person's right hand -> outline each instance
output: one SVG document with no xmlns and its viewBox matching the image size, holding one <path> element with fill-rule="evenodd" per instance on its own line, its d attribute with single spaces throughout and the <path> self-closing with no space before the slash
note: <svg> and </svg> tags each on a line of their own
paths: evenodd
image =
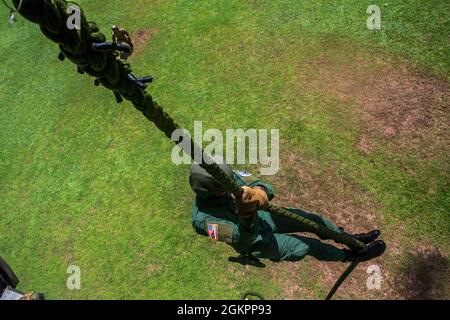
<svg viewBox="0 0 450 320">
<path fill-rule="evenodd" d="M 243 192 L 241 200 L 240 216 L 244 218 L 249 218 L 255 214 L 258 209 L 262 209 L 266 208 L 269 202 L 268 197 L 265 191 L 261 188 L 257 187 L 242 186 Z"/>
</svg>

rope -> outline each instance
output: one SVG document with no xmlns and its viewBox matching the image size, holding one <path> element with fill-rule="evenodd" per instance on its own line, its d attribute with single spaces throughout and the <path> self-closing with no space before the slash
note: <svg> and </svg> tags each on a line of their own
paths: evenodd
<svg viewBox="0 0 450 320">
<path fill-rule="evenodd" d="M 352 262 L 338 279 L 330 291 L 325 299 L 326 300 L 331 300 L 335 293 L 341 285 L 345 280 L 357 266 L 359 263 L 359 261 L 354 261 L 356 262 Z"/>
<path fill-rule="evenodd" d="M 248 297 L 252 297 L 250 296 L 256 297 L 261 300 L 265 300 L 263 296 L 261 294 L 254 292 L 247 292 L 242 295 L 242 300 L 249 300 Z"/>
<path fill-rule="evenodd" d="M 135 108 L 140 112 L 170 139 L 173 131 L 181 128 L 145 90 L 137 86 L 134 82 L 129 80 L 128 75 L 132 71 L 130 65 L 119 60 L 110 52 L 95 52 L 92 47 L 93 43 L 105 42 L 106 38 L 94 22 L 88 22 L 80 6 L 81 30 L 70 30 L 65 26 L 69 16 L 67 9 L 69 5 L 76 5 L 76 3 L 62 0 L 13 0 L 15 7 L 21 6 L 20 14 L 28 20 L 39 25 L 41 32 L 49 39 L 58 44 L 61 52 L 84 72 L 96 78 L 102 85 L 132 102 Z M 306 230 L 323 238 L 328 238 L 340 243 L 344 244 L 353 250 L 358 250 L 364 247 L 363 243 L 346 234 L 333 231 L 310 220 L 297 215 L 285 209 L 269 204 L 268 211 L 274 214 L 287 217 L 301 223 Z M 199 165 L 225 186 L 227 190 L 235 195 L 236 199 L 240 200 L 242 196 L 242 188 L 231 178 L 197 146 L 190 138 L 180 137 L 179 141 L 174 141 L 177 145 L 185 139 L 190 139 L 191 149 L 190 157 L 194 160 L 194 149 L 201 150 L 202 161 Z"/>
</svg>

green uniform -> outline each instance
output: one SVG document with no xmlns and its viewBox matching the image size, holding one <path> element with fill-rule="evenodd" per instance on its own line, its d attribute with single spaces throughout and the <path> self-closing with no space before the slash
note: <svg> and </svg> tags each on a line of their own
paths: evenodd
<svg viewBox="0 0 450 320">
<path fill-rule="evenodd" d="M 344 251 L 333 246 L 322 242 L 320 240 L 289 233 L 305 232 L 299 223 L 288 218 L 277 216 L 261 209 L 249 220 L 242 219 L 236 214 L 235 206 L 230 195 L 218 198 L 202 198 L 197 196 L 192 212 L 192 223 L 195 230 L 201 235 L 208 236 L 214 240 L 226 242 L 234 248 L 238 253 L 250 253 L 259 258 L 266 258 L 275 261 L 299 261 L 306 255 L 310 255 L 322 261 L 343 261 L 345 257 Z M 234 171 L 234 178 L 237 183 L 242 186 L 246 185 L 251 187 L 260 186 L 265 189 L 270 201 L 275 195 L 272 186 L 257 179 L 246 172 L 240 171 Z M 321 216 L 293 208 L 287 209 L 337 232 L 341 232 L 334 224 Z"/>
</svg>

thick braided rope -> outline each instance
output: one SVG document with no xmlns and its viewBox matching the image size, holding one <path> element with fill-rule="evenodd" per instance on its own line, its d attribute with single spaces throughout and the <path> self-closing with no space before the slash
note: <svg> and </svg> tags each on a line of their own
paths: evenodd
<svg viewBox="0 0 450 320">
<path fill-rule="evenodd" d="M 28 20 L 39 25 L 42 32 L 46 37 L 58 44 L 61 51 L 64 55 L 88 74 L 99 79 L 101 84 L 105 87 L 119 93 L 126 99 L 132 102 L 135 108 L 143 113 L 146 118 L 152 122 L 170 139 L 174 130 L 180 128 L 170 116 L 153 100 L 152 96 L 129 80 L 127 76 L 131 71 L 130 65 L 117 59 L 114 53 L 94 52 L 91 45 L 97 42 L 106 42 L 106 36 L 100 32 L 95 23 L 87 21 L 85 16 L 81 10 L 81 30 L 67 28 L 66 23 L 69 17 L 67 10 L 70 4 L 77 4 L 60 0 L 22 0 L 21 15 Z M 333 231 L 310 220 L 299 216 L 288 210 L 270 204 L 268 210 L 273 213 L 290 218 L 299 222 L 307 231 L 346 245 L 352 249 L 359 249 L 365 247 L 362 243 L 350 236 Z M 216 163 L 207 164 L 203 160 L 201 166 L 211 175 L 225 185 L 228 190 L 240 198 L 242 190 Z M 192 149 L 190 156 L 194 159 L 193 151 L 196 147 L 191 140 Z M 14 6 L 18 7 L 20 0 L 13 0 Z M 208 156 L 202 153 L 202 158 L 207 160 Z M 182 140 L 174 142 L 178 144 Z"/>
</svg>

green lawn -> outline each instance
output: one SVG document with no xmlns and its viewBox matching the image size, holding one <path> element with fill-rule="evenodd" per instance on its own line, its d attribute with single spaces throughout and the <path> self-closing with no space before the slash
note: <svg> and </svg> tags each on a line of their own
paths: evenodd
<svg viewBox="0 0 450 320">
<path fill-rule="evenodd" d="M 136 74 L 156 76 L 148 91 L 180 125 L 192 131 L 194 120 L 202 120 L 204 128 L 279 128 L 281 138 L 281 176 L 288 176 L 291 163 L 287 155 L 298 154 L 309 167 L 317 163 L 317 179 L 323 178 L 330 167 L 334 170 L 333 179 L 345 181 L 357 191 L 342 195 L 349 201 L 361 202 L 361 193 L 373 200 L 386 238 L 396 242 L 398 255 L 388 254 L 382 265 L 393 273 L 402 271 L 397 262 L 407 258 L 410 250 L 425 243 L 442 252 L 448 266 L 450 219 L 448 136 L 448 99 L 436 108 L 432 102 L 428 109 L 440 109 L 447 121 L 440 122 L 420 133 L 418 143 L 398 145 L 409 136 L 389 140 L 379 137 L 372 153 L 363 154 L 354 147 L 365 128 L 355 99 L 337 99 L 333 91 L 310 85 L 317 77 L 314 64 L 324 55 L 334 67 L 349 66 L 359 74 L 378 72 L 378 67 L 392 68 L 406 64 L 445 83 L 447 94 L 450 77 L 449 2 L 445 0 L 382 1 L 382 30 L 374 31 L 366 29 L 367 7 L 372 1 L 278 1 L 261 0 L 237 1 L 137 0 L 131 5 L 122 1 L 79 1 L 90 21 L 95 21 L 107 35 L 111 24 L 119 24 L 132 32 L 150 28 L 155 36 L 130 60 Z M 77 74 L 74 64 L 57 60 L 57 47 L 42 36 L 38 27 L 20 17 L 15 25 L 6 25 L 7 9 L 0 7 L 4 33 L 0 43 L 4 55 L 0 63 L 0 233 L 0 253 L 14 268 L 21 281 L 20 289 L 46 292 L 47 299 L 234 299 L 247 290 L 261 292 L 266 298 L 284 299 L 284 285 L 292 276 L 289 264 L 261 269 L 231 264 L 226 259 L 235 253 L 226 246 L 197 235 L 191 227 L 190 210 L 193 199 L 187 180 L 189 166 L 175 166 L 171 161 L 172 144 L 128 103 L 117 105 L 108 89 L 94 87 L 92 78 Z M 308 263 L 304 265 L 291 281 L 302 284 L 310 295 L 295 294 L 295 298 L 322 298 L 329 285 L 306 280 L 313 271 Z M 68 265 L 79 265 L 82 273 L 81 290 L 66 290 Z M 311 193 L 317 192 L 317 186 L 291 175 L 292 184 Z M 343 288 L 342 297 L 353 297 L 352 292 Z M 447 298 L 449 287 L 444 284 L 442 289 Z M 305 202 L 305 208 L 322 209 Z M 441 281 L 448 280 L 447 268 Z M 438 131 L 444 138 L 435 138 Z"/>
</svg>

